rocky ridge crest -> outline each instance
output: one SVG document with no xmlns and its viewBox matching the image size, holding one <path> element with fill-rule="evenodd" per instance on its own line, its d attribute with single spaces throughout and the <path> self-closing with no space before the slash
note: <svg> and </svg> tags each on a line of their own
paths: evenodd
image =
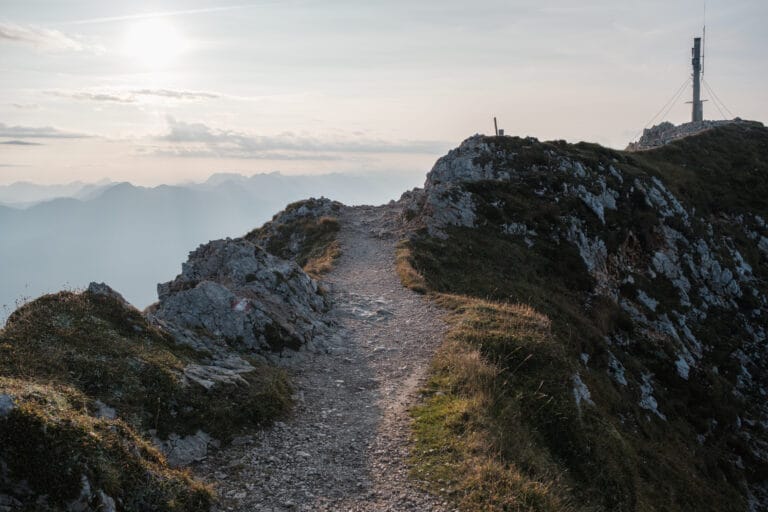
<svg viewBox="0 0 768 512">
<path fill-rule="evenodd" d="M 212 497 L 211 489 L 173 468 L 206 458 L 210 449 L 283 416 L 290 407 L 292 391 L 285 372 L 274 365 L 284 357 L 323 348 L 323 339 L 329 328 L 326 293 L 297 263 L 276 256 L 246 238 L 214 240 L 192 251 L 176 279 L 158 285 L 159 301 L 140 313 L 117 292 L 104 283 L 93 283 L 82 293 L 63 292 L 42 297 L 13 312 L 0 337 L 0 510 L 34 504 L 35 510 L 112 510 L 129 507 L 157 510 L 160 502 L 174 502 L 184 510 L 208 510 Z M 57 455 L 55 445 L 75 456 Z M 313 215 L 313 208 L 305 208 L 302 214 Z M 54 459 L 45 467 L 47 457 Z"/>
<path fill-rule="evenodd" d="M 725 203 L 721 212 L 708 211 L 708 206 L 682 196 L 674 173 L 664 171 L 657 163 L 587 144 L 544 143 L 532 138 L 474 136 L 437 161 L 422 188 L 404 194 L 405 218 L 416 238 L 430 237 L 450 246 L 473 229 L 488 235 L 483 242 L 491 247 L 497 240 L 521 247 L 521 254 L 549 261 L 553 270 L 567 266 L 566 254 L 577 254 L 583 269 L 572 271 L 575 276 L 583 272 L 589 278 L 578 291 L 585 313 L 600 301 L 608 301 L 620 311 L 620 326 L 573 354 L 573 396 L 578 408 L 593 407 L 601 398 L 590 392 L 585 373 L 601 372 L 613 382 L 614 389 L 634 402 L 638 417 L 648 416 L 658 422 L 688 422 L 692 446 L 703 452 L 725 443 L 730 445 L 723 462 L 750 484 L 745 498 L 759 511 L 768 501 L 767 486 L 763 476 L 768 468 L 768 352 L 766 348 L 768 308 L 768 226 L 765 209 L 731 208 Z M 760 131 L 765 148 L 766 129 L 750 125 L 746 130 Z M 526 299 L 507 295 L 509 301 Z M 710 409 L 697 401 L 710 401 Z"/>
</svg>

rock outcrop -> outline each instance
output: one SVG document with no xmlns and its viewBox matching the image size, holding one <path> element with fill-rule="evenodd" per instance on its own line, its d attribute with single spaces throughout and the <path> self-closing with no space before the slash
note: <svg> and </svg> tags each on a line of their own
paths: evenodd
<svg viewBox="0 0 768 512">
<path fill-rule="evenodd" d="M 629 143 L 626 149 L 628 151 L 639 151 L 651 149 L 665 145 L 675 140 L 694 135 L 713 128 L 729 124 L 744 122 L 738 117 L 732 120 L 705 120 L 697 122 L 690 122 L 679 125 L 675 125 L 669 122 L 663 122 L 650 128 L 644 129 L 639 141 Z"/>
<path fill-rule="evenodd" d="M 200 348 L 206 348 L 217 352 L 227 348 L 261 353 L 286 349 L 298 350 L 326 328 L 322 316 L 327 308 L 326 301 L 317 284 L 294 262 L 277 258 L 259 246 L 244 239 L 227 239 L 208 242 L 189 254 L 188 261 L 183 264 L 181 273 L 172 281 L 158 285 L 159 302 L 148 310 L 149 319 L 173 334 L 178 341 Z"/>
<path fill-rule="evenodd" d="M 276 256 L 251 241 L 242 238 L 211 241 L 192 252 L 176 279 L 158 285 L 159 301 L 141 313 L 105 283 L 91 283 L 84 293 L 63 292 L 42 297 L 14 311 L 0 335 L 0 509 L 75 510 L 157 509 L 172 502 L 181 510 L 200 511 L 209 509 L 213 490 L 174 468 L 203 459 L 209 451 L 238 434 L 250 432 L 284 414 L 290 408 L 292 391 L 284 371 L 267 362 L 287 353 L 313 348 L 329 326 L 324 316 L 328 306 L 323 290 L 296 262 Z M 114 482 L 108 495 L 102 482 Z"/>
<path fill-rule="evenodd" d="M 251 232 L 244 238 L 262 246 L 272 253 L 282 258 L 296 261 L 301 265 L 305 264 L 301 260 L 311 242 L 312 232 L 305 227 L 320 224 L 322 219 L 336 219 L 343 205 L 336 201 L 322 197 L 318 199 L 312 198 L 290 204 L 261 227 Z"/>
<path fill-rule="evenodd" d="M 531 138 L 473 136 L 436 162 L 423 187 L 403 195 L 404 219 L 411 228 L 417 267 L 441 292 L 471 291 L 481 297 L 498 294 L 500 300 L 526 301 L 528 290 L 546 289 L 545 279 L 558 283 L 540 305 L 568 319 L 576 309 L 589 319 L 601 305 L 616 320 L 596 325 L 605 335 L 577 334 L 581 348 L 573 353 L 572 398 L 580 410 L 599 410 L 606 399 L 590 387 L 607 385 L 634 405 L 634 420 L 623 410 L 625 428 L 651 421 L 686 425 L 689 447 L 729 468 L 729 477 L 758 510 L 767 510 L 768 432 L 768 344 L 768 228 L 765 203 L 756 198 L 765 191 L 768 131 L 757 123 L 736 123 L 707 130 L 706 139 L 687 138 L 697 151 L 680 146 L 670 149 L 673 163 L 654 153 L 619 153 L 588 144 L 543 143 Z M 453 266 L 459 261 L 501 272 L 482 289 Z M 697 157 L 716 154 L 726 164 L 720 169 L 705 161 L 699 169 Z M 503 274 L 525 271 L 551 274 L 523 276 Z M 745 182 L 741 197 L 734 196 L 734 189 Z M 730 161 L 742 161 L 741 167 L 731 167 Z"/>
</svg>

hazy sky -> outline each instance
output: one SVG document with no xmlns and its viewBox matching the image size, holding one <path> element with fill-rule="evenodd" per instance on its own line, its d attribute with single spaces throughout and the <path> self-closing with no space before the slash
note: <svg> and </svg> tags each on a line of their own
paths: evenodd
<svg viewBox="0 0 768 512">
<path fill-rule="evenodd" d="M 109 178 L 143 184 L 198 179 L 218 171 L 258 172 L 399 171 L 427 172 L 436 158 L 471 134 L 491 132 L 494 114 L 508 133 L 549 139 L 586 140 L 621 148 L 635 136 L 689 76 L 691 38 L 702 30 L 702 0 L 590 1 L 507 0 L 503 1 L 332 0 L 227 2 L 214 1 L 1 0 L 0 5 L 0 185 L 22 179 L 48 183 Z M 705 78 L 734 116 L 768 121 L 767 0 L 710 0 L 706 5 L 707 31 Z M 688 89 L 667 117 L 675 123 L 689 118 Z M 704 104 L 706 118 L 722 118 L 712 101 Z"/>
</svg>

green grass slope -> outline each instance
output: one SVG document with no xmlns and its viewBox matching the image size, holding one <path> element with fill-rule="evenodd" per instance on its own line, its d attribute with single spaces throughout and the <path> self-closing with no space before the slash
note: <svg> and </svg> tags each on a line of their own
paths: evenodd
<svg viewBox="0 0 768 512">
<path fill-rule="evenodd" d="M 748 340 L 765 325 L 768 255 L 757 248 L 768 211 L 768 129 L 750 124 L 720 128 L 644 153 L 622 153 L 589 144 L 541 143 L 532 139 L 486 137 L 472 164 L 478 169 L 504 171 L 512 177 L 459 183 L 452 197 L 471 196 L 475 227 L 447 226 L 443 237 L 431 235 L 417 222 L 425 210 L 406 212 L 414 231 L 401 245 L 397 265 L 405 285 L 430 293 L 452 311 L 447 342 L 434 361 L 424 400 L 414 410 L 414 474 L 451 498 L 465 510 L 589 510 L 632 511 L 677 510 L 745 511 L 768 476 L 768 463 L 749 442 L 765 438 L 760 427 L 747 431 L 743 421 L 758 422 L 763 402 L 756 391 L 766 379 L 764 351 Z M 719 266 L 735 265 L 737 251 L 751 270 L 740 283 L 746 291 L 721 307 L 712 303 L 690 329 L 705 349 L 684 379 L 674 368 L 680 339 L 656 327 L 698 311 L 680 297 L 679 283 L 649 269 L 658 251 L 691 251 L 697 239 L 708 240 Z M 617 193 L 615 208 L 605 208 L 604 222 L 571 191 L 590 182 L 558 169 L 562 162 L 579 162 Z M 654 176 L 680 199 L 688 214 L 665 213 L 638 192 Z M 585 241 L 601 240 L 607 255 L 601 278 L 584 263 Z M 657 303 L 644 312 L 647 323 L 641 325 L 630 311 L 641 291 L 648 291 Z M 739 354 L 749 353 L 752 387 L 746 385 Z M 704 300 L 692 276 L 691 304 Z M 681 233 L 679 241 L 667 248 L 664 233 Z M 582 239 L 572 236 L 575 225 L 587 235 Z M 705 265 L 694 258 L 689 273 Z M 509 225 L 526 227 L 510 235 Z"/>
<path fill-rule="evenodd" d="M 100 490 L 115 499 L 123 510 L 205 510 L 211 499 L 211 491 L 195 482 L 187 474 L 168 468 L 163 457 L 147 444 L 149 430 L 162 440 L 172 433 L 184 436 L 201 430 L 224 442 L 243 430 L 252 429 L 286 413 L 290 406 L 290 387 L 283 371 L 251 360 L 254 370 L 240 375 L 239 381 L 207 388 L 184 376 L 184 369 L 191 364 L 206 364 L 208 356 L 175 343 L 169 335 L 149 324 L 141 313 L 111 295 L 64 292 L 42 297 L 14 311 L 0 335 L 0 394 L 9 397 L 17 406 L 0 419 L 0 465 L 3 469 L 0 494 L 9 494 L 22 503 L 47 495 L 44 505 L 33 505 L 35 510 L 58 510 L 80 494 L 82 478 L 87 478 L 93 491 Z M 105 406 L 116 410 L 116 419 L 97 418 Z M 27 482 L 28 492 L 17 483 Z"/>
<path fill-rule="evenodd" d="M 331 269 L 335 260 L 341 254 L 337 238 L 337 234 L 340 228 L 338 217 L 342 204 L 323 198 L 317 199 L 311 198 L 292 203 L 263 226 L 252 231 L 245 236 L 246 240 L 261 245 L 269 252 L 281 258 L 294 260 L 299 266 L 312 277 L 318 278 Z"/>
</svg>

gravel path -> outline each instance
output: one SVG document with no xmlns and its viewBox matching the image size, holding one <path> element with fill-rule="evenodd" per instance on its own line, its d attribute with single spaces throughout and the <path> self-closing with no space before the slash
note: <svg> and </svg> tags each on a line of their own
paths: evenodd
<svg viewBox="0 0 768 512">
<path fill-rule="evenodd" d="M 232 447 L 222 450 L 194 470 L 215 483 L 222 498 L 217 510 L 250 511 L 439 511 L 448 510 L 447 504 L 417 489 L 408 476 L 409 405 L 415 400 L 432 355 L 445 330 L 443 312 L 425 298 L 402 287 L 394 270 L 394 245 L 397 239 L 391 232 L 396 212 L 392 206 L 344 208 L 339 237 L 343 253 L 324 283 L 330 288 L 334 306 L 331 314 L 340 327 L 333 339 L 326 343 L 328 353 L 309 354 L 295 361 L 290 371 L 298 389 L 296 409 L 291 418 L 255 436 L 237 439 Z"/>
</svg>

